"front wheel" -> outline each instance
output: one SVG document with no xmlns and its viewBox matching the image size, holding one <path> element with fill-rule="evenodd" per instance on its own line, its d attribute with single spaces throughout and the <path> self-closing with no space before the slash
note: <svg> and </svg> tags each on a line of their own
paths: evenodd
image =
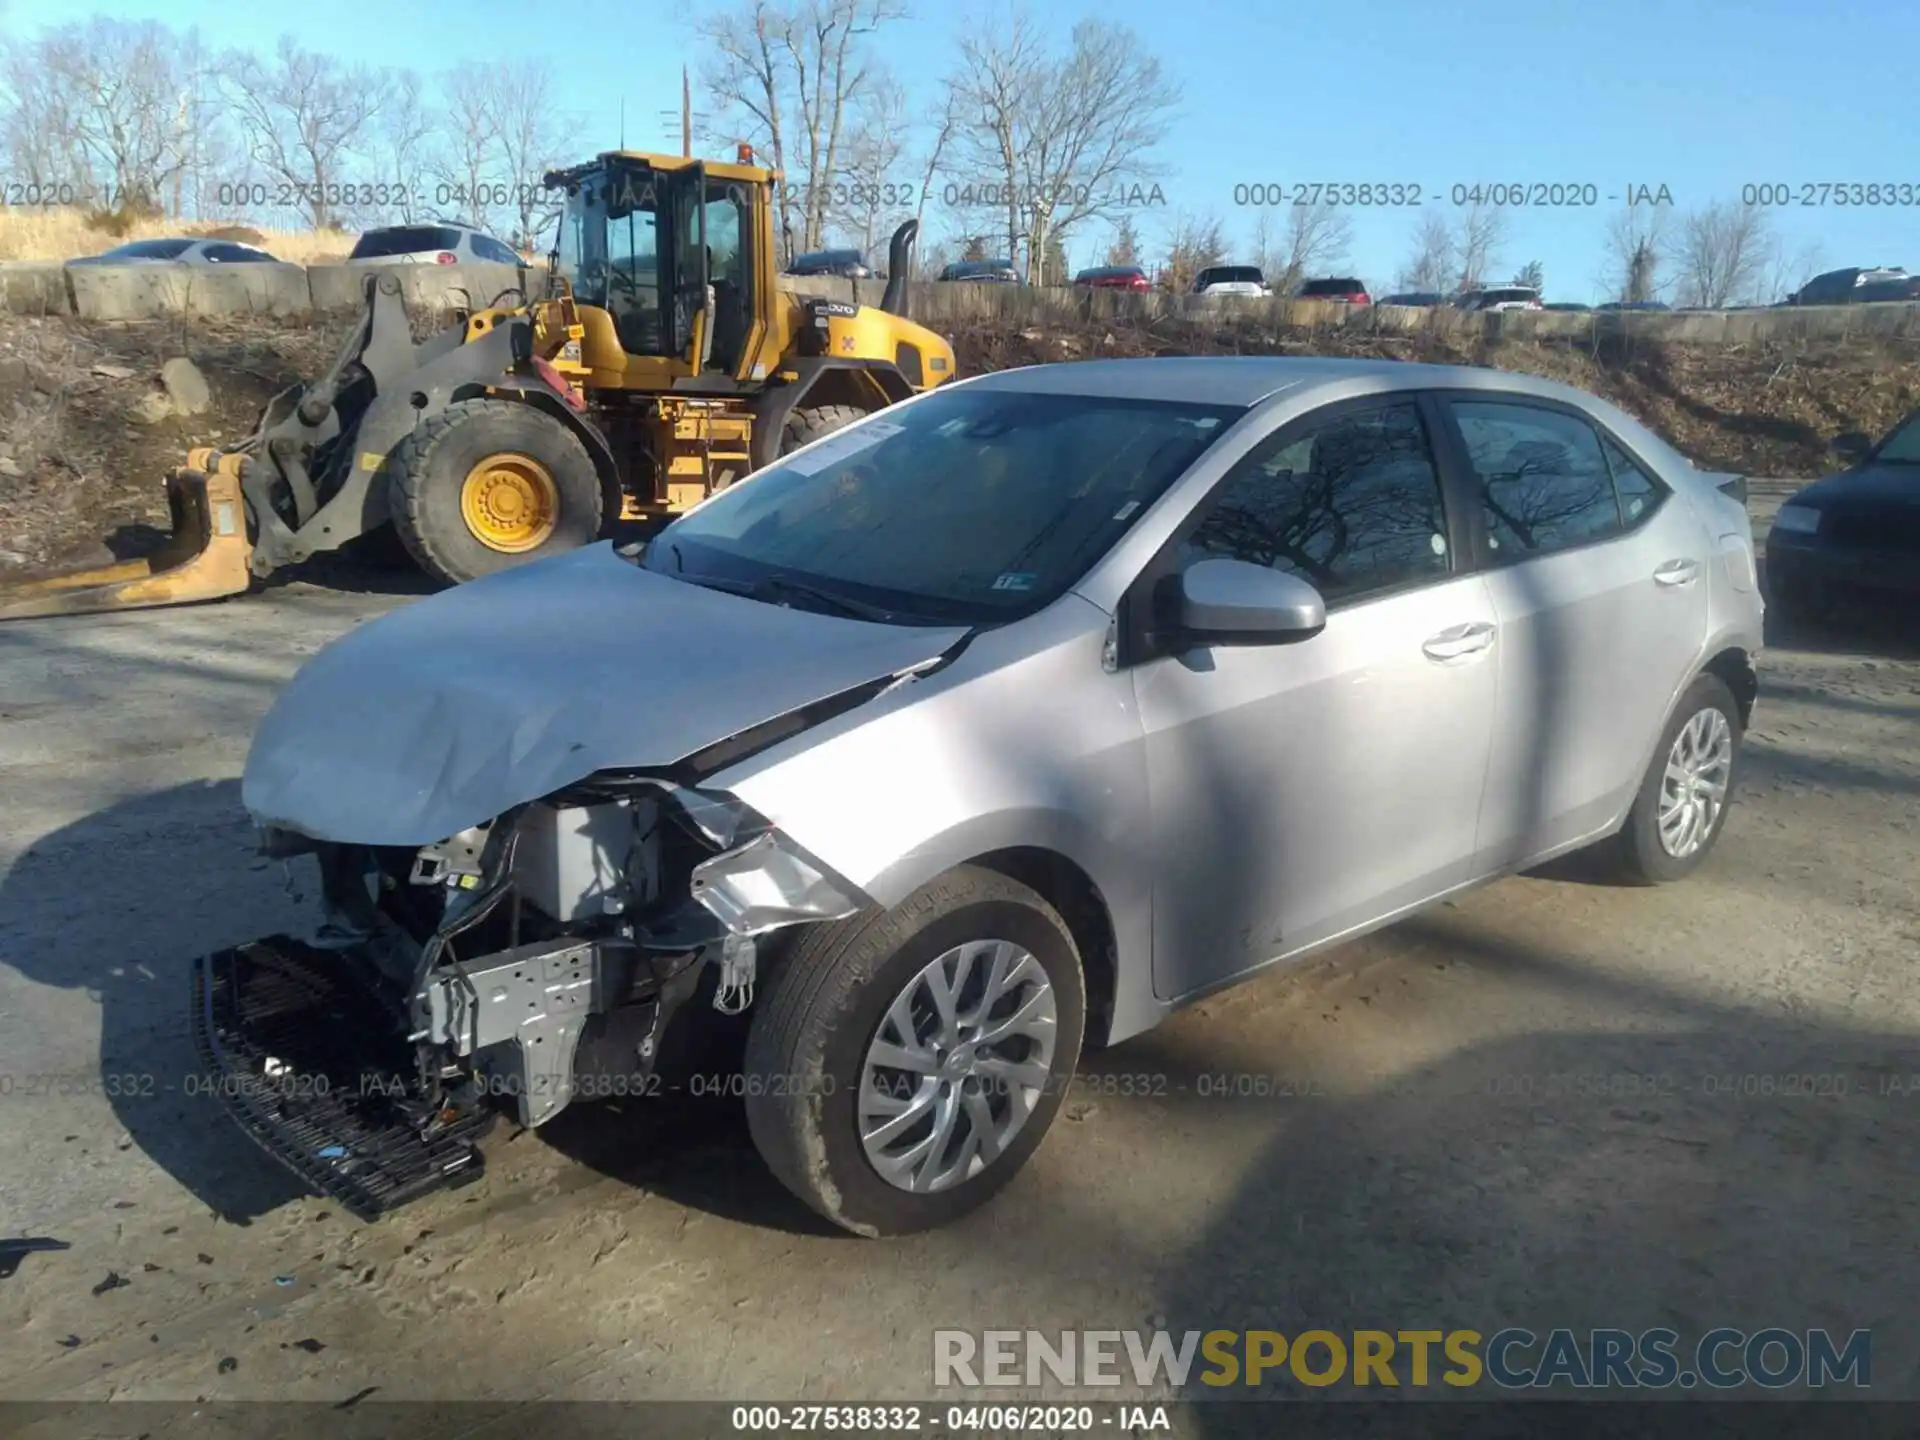
<svg viewBox="0 0 1920 1440">
<path fill-rule="evenodd" d="M 591 544 L 600 537 L 605 501 L 598 473 L 583 443 L 563 423 L 523 402 L 475 398 L 453 404 L 426 420 L 394 449 L 389 459 L 389 508 L 397 534 L 420 568 L 444 584 L 457 584 L 525 562 Z"/>
<path fill-rule="evenodd" d="M 1621 866 L 1627 878 L 1642 884 L 1664 883 L 1686 876 L 1705 859 L 1723 828 L 1732 795 L 1743 734 L 1740 709 L 1729 687 L 1715 675 L 1701 674 L 1688 687 L 1667 726 L 1618 841 Z"/>
<path fill-rule="evenodd" d="M 777 1177 L 812 1208 L 845 1229 L 874 1238 L 931 1229 L 971 1212 L 1000 1190 L 1027 1161 L 1049 1129 L 1077 1065 L 1084 1028 L 1085 996 L 1081 965 L 1071 934 L 1058 913 L 1034 890 L 994 871 L 961 866 L 891 910 L 806 928 L 773 975 L 750 1029 L 745 1060 L 747 1118 L 756 1145 Z"/>
</svg>

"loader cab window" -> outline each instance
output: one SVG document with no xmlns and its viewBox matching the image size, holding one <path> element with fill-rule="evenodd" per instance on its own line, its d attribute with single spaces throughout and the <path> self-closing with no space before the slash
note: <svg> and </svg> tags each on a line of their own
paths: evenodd
<svg viewBox="0 0 1920 1440">
<path fill-rule="evenodd" d="M 661 321 L 659 270 L 660 236 L 660 188 L 656 177 L 643 171 L 617 170 L 586 175 L 569 198 L 560 230 L 558 264 L 580 303 L 605 309 L 612 318 L 624 351 L 637 356 L 664 355 L 666 338 Z"/>
<path fill-rule="evenodd" d="M 735 182 L 709 180 L 705 195 L 705 226 L 709 265 L 709 282 L 714 290 L 713 341 L 707 369 L 730 374 L 737 370 L 753 317 L 750 258 L 747 241 L 752 232 L 747 187 Z"/>
</svg>

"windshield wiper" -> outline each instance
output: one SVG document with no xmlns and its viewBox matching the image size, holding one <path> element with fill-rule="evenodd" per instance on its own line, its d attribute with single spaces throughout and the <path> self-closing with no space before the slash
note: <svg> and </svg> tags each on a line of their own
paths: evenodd
<svg viewBox="0 0 1920 1440">
<path fill-rule="evenodd" d="M 896 623 L 898 612 L 871 605 L 794 580 L 782 573 L 760 579 L 745 591 L 753 598 L 771 599 L 782 595 L 811 601 L 824 606 L 845 617 L 862 619 L 884 623 Z"/>
</svg>

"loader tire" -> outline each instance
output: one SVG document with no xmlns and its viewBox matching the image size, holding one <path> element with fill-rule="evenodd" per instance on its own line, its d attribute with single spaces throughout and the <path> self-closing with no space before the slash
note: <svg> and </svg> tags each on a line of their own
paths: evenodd
<svg viewBox="0 0 1920 1440">
<path fill-rule="evenodd" d="M 780 455 L 784 455 L 863 418 L 868 412 L 856 406 L 844 405 L 827 405 L 793 410 L 783 428 Z"/>
<path fill-rule="evenodd" d="M 389 503 L 395 530 L 414 561 L 433 579 L 451 585 L 593 543 L 601 537 L 605 502 L 599 475 L 584 445 L 563 423 L 524 403 L 494 399 L 460 401 L 424 420 L 390 455 Z"/>
</svg>

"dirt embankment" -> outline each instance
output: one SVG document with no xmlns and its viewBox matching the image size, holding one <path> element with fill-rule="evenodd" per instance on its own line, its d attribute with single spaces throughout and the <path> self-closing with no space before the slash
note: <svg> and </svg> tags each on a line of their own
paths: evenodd
<svg viewBox="0 0 1920 1440">
<path fill-rule="evenodd" d="M 106 326 L 55 317 L 0 316 L 0 569 L 63 563 L 138 551 L 167 520 L 161 478 L 194 445 L 231 441 L 246 433 L 273 392 L 323 369 L 343 338 L 347 320 L 315 327 L 255 318 Z M 1197 354 L 1317 354 L 1487 365 L 1557 379 L 1601 394 L 1641 418 L 1704 467 L 1773 476 L 1815 475 L 1826 465 L 1825 442 L 1841 429 L 1880 431 L 1920 402 L 1920 344 L 1910 341 L 1810 342 L 1691 347 L 1622 339 L 1602 344 L 1461 341 L 1439 334 L 1377 335 L 1337 331 L 1286 333 L 1181 323 L 1016 330 L 976 324 L 954 333 L 962 374 L 1037 363 L 1103 357 Z M 163 361 L 182 354 L 196 362 L 209 382 L 212 408 L 199 416 L 153 419 L 150 406 Z"/>
</svg>

